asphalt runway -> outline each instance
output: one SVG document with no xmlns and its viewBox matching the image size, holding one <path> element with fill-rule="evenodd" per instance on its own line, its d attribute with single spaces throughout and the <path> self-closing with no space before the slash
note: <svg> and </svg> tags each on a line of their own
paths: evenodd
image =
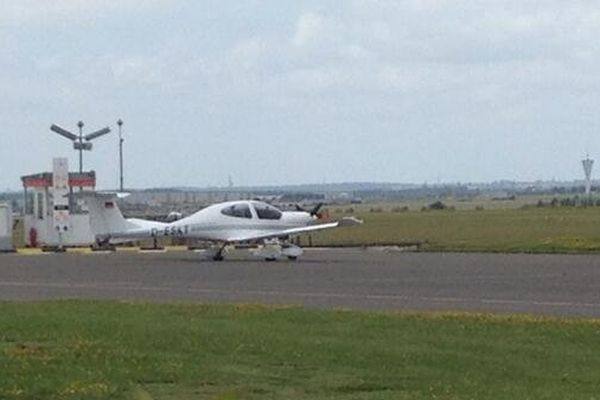
<svg viewBox="0 0 600 400">
<path fill-rule="evenodd" d="M 600 317 L 600 255 L 522 255 L 407 253 L 353 249 L 308 250 L 299 261 L 264 262 L 238 250 L 222 263 L 203 259 L 202 254 L 191 252 L 176 252 L 145 254 L 128 252 L 109 254 L 54 254 L 34 256 L 14 255 L 0 255 L 0 300 L 30 300 L 71 298 L 132 300 L 283 304 L 322 308 L 394 310 L 467 311 L 502 313 L 522 313 L 543 315 Z"/>
</svg>

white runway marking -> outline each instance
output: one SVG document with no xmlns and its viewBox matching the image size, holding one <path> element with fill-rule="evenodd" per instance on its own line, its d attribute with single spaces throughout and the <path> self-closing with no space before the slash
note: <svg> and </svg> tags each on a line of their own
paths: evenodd
<svg viewBox="0 0 600 400">
<path fill-rule="evenodd" d="M 600 308 L 600 303 L 523 300 L 483 298 L 438 297 L 400 295 L 362 294 L 329 293 L 258 290 L 214 289 L 205 288 L 162 286 L 140 286 L 125 282 L 114 282 L 86 284 L 78 283 L 71 284 L 60 282 L 0 282 L 0 287 L 22 287 L 46 289 L 63 289 L 67 290 L 88 289 L 108 291 L 112 290 L 146 292 L 178 292 L 238 296 L 242 295 L 253 296 L 285 298 L 285 297 L 304 298 L 369 300 L 404 301 L 422 301 L 436 303 L 463 303 L 467 304 L 478 303 L 489 305 L 512 305 L 523 306 L 529 305 L 560 308 Z"/>
</svg>

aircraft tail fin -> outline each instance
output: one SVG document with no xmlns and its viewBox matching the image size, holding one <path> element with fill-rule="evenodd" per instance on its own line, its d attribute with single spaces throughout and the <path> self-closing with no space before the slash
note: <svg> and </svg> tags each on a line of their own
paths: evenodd
<svg viewBox="0 0 600 400">
<path fill-rule="evenodd" d="M 130 228 L 130 225 L 123 215 L 119 208 L 116 200 L 120 197 L 124 197 L 127 194 L 100 192 L 80 192 L 75 194 L 75 196 L 84 200 L 87 206 L 89 212 L 91 232 L 97 237 L 109 237 L 115 233 L 123 232 Z"/>
</svg>

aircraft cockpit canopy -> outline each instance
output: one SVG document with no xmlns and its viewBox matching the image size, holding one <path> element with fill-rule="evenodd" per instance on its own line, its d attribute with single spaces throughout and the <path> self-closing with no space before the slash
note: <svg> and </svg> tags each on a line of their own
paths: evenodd
<svg viewBox="0 0 600 400">
<path fill-rule="evenodd" d="M 246 203 L 238 203 L 228 206 L 221 210 L 221 213 L 224 215 L 234 217 L 252 219 L 252 214 L 249 205 Z"/>
<path fill-rule="evenodd" d="M 268 204 L 264 203 L 257 202 L 253 204 L 254 208 L 259 219 L 274 220 L 279 220 L 282 216 L 282 212 L 276 208 Z"/>
<path fill-rule="evenodd" d="M 232 217 L 252 219 L 253 215 L 251 211 L 250 206 L 254 207 L 258 219 L 267 220 L 278 220 L 282 218 L 282 212 L 276 208 L 268 204 L 260 202 L 253 202 L 251 203 L 242 202 L 238 203 L 232 204 L 221 210 L 221 214 Z"/>
</svg>

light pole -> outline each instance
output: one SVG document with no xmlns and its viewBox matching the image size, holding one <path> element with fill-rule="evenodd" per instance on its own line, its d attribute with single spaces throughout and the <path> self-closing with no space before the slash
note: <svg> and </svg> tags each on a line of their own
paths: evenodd
<svg viewBox="0 0 600 400">
<path fill-rule="evenodd" d="M 123 177 L 123 146 L 124 140 L 122 136 L 122 128 L 123 122 L 120 118 L 117 122 L 117 123 L 119 130 L 119 154 L 120 176 L 120 192 L 124 192 Z"/>
<path fill-rule="evenodd" d="M 83 151 L 83 146 L 79 146 L 79 173 L 81 174 L 83 171 L 83 155 L 82 157 Z M 83 136 L 82 129 L 84 125 L 83 121 L 79 121 L 77 125 L 79 129 L 79 143 L 83 143 Z"/>
</svg>

